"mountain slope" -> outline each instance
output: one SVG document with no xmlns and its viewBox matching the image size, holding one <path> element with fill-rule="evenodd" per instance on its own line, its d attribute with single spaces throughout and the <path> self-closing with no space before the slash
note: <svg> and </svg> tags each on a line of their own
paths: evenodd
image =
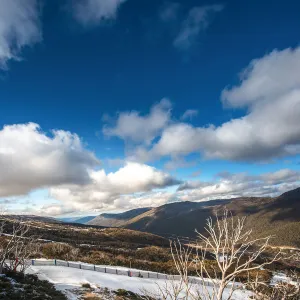
<svg viewBox="0 0 300 300">
<path fill-rule="evenodd" d="M 72 223 L 81 224 L 85 224 L 94 219 L 96 217 L 94 216 L 86 216 L 82 217 L 78 217 L 62 218 L 57 219 L 59 220 L 66 223 Z"/>
<path fill-rule="evenodd" d="M 84 224 L 88 224 L 87 223 L 95 218 L 95 216 L 84 216 L 86 217 L 82 217 L 80 218 L 75 220 L 74 223 Z"/>
<path fill-rule="evenodd" d="M 274 245 L 296 247 L 300 248 L 300 216 L 299 212 L 300 208 L 300 188 L 287 192 L 276 198 L 262 198 L 258 200 L 249 201 L 249 199 L 245 198 L 235 202 L 230 203 L 228 207 L 234 214 L 242 216 L 247 215 L 246 225 L 250 230 L 250 227 L 258 238 L 270 235 L 275 237 L 271 240 Z"/>
<path fill-rule="evenodd" d="M 130 229 L 153 233 L 166 237 L 179 236 L 184 240 L 185 237 L 194 239 L 197 235 L 195 229 L 202 232 L 208 217 L 214 216 L 217 211 L 221 211 L 225 208 L 229 209 L 234 216 L 247 216 L 246 227 L 253 230 L 256 237 L 264 237 L 270 235 L 275 236 L 272 241 L 273 245 L 296 247 L 300 248 L 300 187 L 274 198 L 268 197 L 244 197 L 228 200 L 217 200 L 205 202 L 182 202 L 167 204 L 156 208 L 148 209 L 144 212 L 135 216 L 130 219 L 122 218 L 122 215 L 115 215 L 110 219 L 111 216 L 96 218 L 97 225 L 112 224 L 125 228 Z M 117 222 L 120 218 L 123 222 Z"/>
<path fill-rule="evenodd" d="M 108 228 L 97 226 L 72 223 L 55 223 L 38 220 L 27 219 L 22 221 L 29 226 L 29 234 L 36 236 L 44 240 L 62 243 L 79 246 L 82 245 L 90 245 L 93 249 L 97 246 L 114 248 L 112 247 L 120 248 L 125 245 L 129 248 L 133 247 L 138 248 L 145 246 L 169 246 L 169 241 L 163 237 L 149 233 L 148 233 L 121 228 Z M 13 230 L 13 221 L 15 218 L 4 216 L 0 217 L 0 223 L 5 220 L 4 234 L 11 234 Z"/>
<path fill-rule="evenodd" d="M 149 232 L 168 237 L 172 237 L 174 235 L 182 237 L 180 238 L 189 237 L 195 237 L 196 235 L 195 229 L 199 230 L 204 227 L 207 218 L 212 215 L 213 210 L 221 205 L 225 205 L 229 201 L 225 200 L 213 200 L 215 201 L 201 202 L 178 202 L 164 205 L 153 209 L 128 221 L 124 226 L 124 228 Z"/>
<path fill-rule="evenodd" d="M 204 225 L 206 218 L 210 216 L 211 208 L 228 203 L 230 202 L 226 200 L 213 200 L 215 201 L 199 202 L 179 202 L 168 204 L 152 209 L 148 208 L 144 211 L 141 209 L 119 214 L 111 214 L 103 216 L 103 214 L 88 223 L 89 224 L 104 226 L 110 226 L 121 227 L 129 229 L 142 231 L 170 237 L 173 235 L 190 236 L 195 236 L 195 229 L 199 227 L 199 220 L 202 220 Z M 131 214 L 135 216 L 128 218 Z M 136 214 L 140 211 L 140 214 Z"/>
<path fill-rule="evenodd" d="M 150 208 L 138 208 L 140 209 L 135 209 L 127 211 L 122 213 L 116 214 L 109 214 L 105 213 L 93 218 L 93 219 L 87 222 L 86 224 L 90 225 L 94 225 L 110 227 L 119 227 L 124 226 L 127 222 L 128 221 L 135 217 L 144 213 L 150 210 Z"/>
</svg>

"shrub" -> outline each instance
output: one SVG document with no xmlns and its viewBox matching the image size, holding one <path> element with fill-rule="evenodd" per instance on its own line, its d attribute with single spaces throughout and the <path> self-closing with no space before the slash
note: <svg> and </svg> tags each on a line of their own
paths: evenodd
<svg viewBox="0 0 300 300">
<path fill-rule="evenodd" d="M 48 258 L 62 259 L 65 260 L 76 260 L 78 256 L 79 252 L 79 249 L 73 247 L 67 244 L 59 243 L 49 243 L 44 245 L 42 249 L 42 253 Z"/>
<path fill-rule="evenodd" d="M 159 247 L 151 246 L 149 247 L 147 247 L 137 250 L 136 254 L 137 258 L 146 260 L 150 261 L 159 262 L 166 262 L 172 259 L 169 249 L 167 250 Z"/>
<path fill-rule="evenodd" d="M 59 291 L 57 291 L 51 283 L 47 281 L 43 281 L 39 280 L 37 276 L 33 275 L 26 275 L 14 272 L 10 272 L 3 276 L 0 277 L 0 300 L 8 300 L 6 299 L 15 300 L 46 300 L 44 299 L 53 300 L 67 300 L 66 296 Z"/>
</svg>

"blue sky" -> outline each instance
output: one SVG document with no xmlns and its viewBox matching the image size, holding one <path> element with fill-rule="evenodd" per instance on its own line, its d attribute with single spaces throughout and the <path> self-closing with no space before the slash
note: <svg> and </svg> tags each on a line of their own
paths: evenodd
<svg viewBox="0 0 300 300">
<path fill-rule="evenodd" d="M 298 120 L 300 116 L 300 75 L 299 20 L 300 5 L 298 1 L 214 1 L 68 0 L 0 0 L 0 168 L 0 202 L 7 211 L 53 215 L 86 214 L 158 205 L 173 201 L 194 201 L 252 195 L 256 196 L 275 195 L 300 185 L 300 129 Z"/>
</svg>

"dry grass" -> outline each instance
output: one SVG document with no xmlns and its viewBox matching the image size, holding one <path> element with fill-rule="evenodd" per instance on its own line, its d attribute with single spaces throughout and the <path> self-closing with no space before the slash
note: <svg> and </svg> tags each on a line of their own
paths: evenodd
<svg viewBox="0 0 300 300">
<path fill-rule="evenodd" d="M 89 292 L 87 293 L 83 296 L 83 299 L 86 300 L 98 300 L 102 298 L 100 296 L 90 292 Z"/>
</svg>

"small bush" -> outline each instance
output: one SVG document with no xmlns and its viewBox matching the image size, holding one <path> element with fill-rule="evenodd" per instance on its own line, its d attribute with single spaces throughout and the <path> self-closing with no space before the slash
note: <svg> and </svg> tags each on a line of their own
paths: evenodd
<svg viewBox="0 0 300 300">
<path fill-rule="evenodd" d="M 53 259 L 72 260 L 76 260 L 78 256 L 79 252 L 79 250 L 67 244 L 57 243 L 50 243 L 45 245 L 44 245 L 42 249 L 42 253 L 48 258 Z"/>
<path fill-rule="evenodd" d="M 23 274 L 10 272 L 3 276 L 0 277 L 0 300 L 33 300 L 67 300 L 66 296 L 59 291 L 57 291 L 51 283 L 47 281 L 42 281 L 38 279 L 36 275 L 25 275 Z"/>
</svg>

